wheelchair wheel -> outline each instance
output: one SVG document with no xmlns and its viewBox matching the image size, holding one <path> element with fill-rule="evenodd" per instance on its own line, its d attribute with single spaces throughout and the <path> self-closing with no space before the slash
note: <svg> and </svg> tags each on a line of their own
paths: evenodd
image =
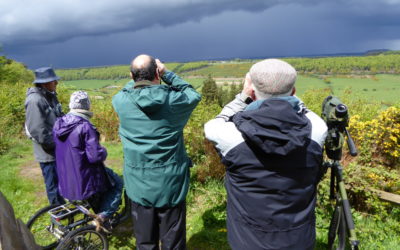
<svg viewBox="0 0 400 250">
<path fill-rule="evenodd" d="M 343 210 L 341 206 L 336 206 L 335 210 L 330 223 L 328 235 L 328 248 L 332 250 L 344 250 L 346 247 L 346 225 Z"/>
<path fill-rule="evenodd" d="M 62 240 L 56 250 L 67 249 L 80 249 L 82 250 L 87 249 L 108 250 L 108 241 L 106 235 L 100 232 L 97 232 L 95 226 L 91 225 L 87 225 L 70 232 L 66 237 Z"/>
<path fill-rule="evenodd" d="M 57 246 L 59 240 L 55 237 L 56 236 L 52 233 L 54 229 L 54 225 L 51 221 L 51 217 L 48 213 L 48 211 L 58 206 L 56 205 L 50 205 L 39 210 L 31 217 L 27 223 L 28 228 L 32 233 L 34 237 L 36 244 L 45 249 L 51 249 Z"/>
</svg>

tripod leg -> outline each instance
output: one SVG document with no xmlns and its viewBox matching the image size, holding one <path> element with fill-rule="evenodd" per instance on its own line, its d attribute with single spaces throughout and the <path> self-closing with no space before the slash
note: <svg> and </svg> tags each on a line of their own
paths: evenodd
<svg viewBox="0 0 400 250">
<path fill-rule="evenodd" d="M 340 194 L 342 198 L 342 202 L 343 208 L 342 206 L 343 212 L 343 216 L 345 220 L 346 231 L 349 233 L 349 243 L 351 247 L 351 249 L 358 249 L 358 246 L 359 242 L 357 239 L 355 231 L 355 227 L 353 219 L 351 212 L 351 209 L 350 204 L 347 197 L 347 193 L 345 189 L 343 181 L 339 182 L 339 188 Z"/>
<path fill-rule="evenodd" d="M 333 214 L 329 228 L 328 237 L 328 248 L 332 250 L 341 250 L 345 249 L 346 241 L 346 227 L 344 215 L 343 211 L 343 207 L 341 205 L 337 205 Z"/>
</svg>

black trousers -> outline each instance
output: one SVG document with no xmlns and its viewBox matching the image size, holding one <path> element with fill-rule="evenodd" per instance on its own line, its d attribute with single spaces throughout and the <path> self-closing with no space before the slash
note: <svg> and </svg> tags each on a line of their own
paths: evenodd
<svg viewBox="0 0 400 250">
<path fill-rule="evenodd" d="M 186 250 L 186 203 L 184 201 L 174 207 L 170 208 L 164 208 L 144 207 L 132 201 L 132 209 L 133 225 L 136 242 L 136 246 L 138 250 L 156 250 L 160 249 L 159 243 L 161 240 L 161 249 L 166 250 Z"/>
</svg>

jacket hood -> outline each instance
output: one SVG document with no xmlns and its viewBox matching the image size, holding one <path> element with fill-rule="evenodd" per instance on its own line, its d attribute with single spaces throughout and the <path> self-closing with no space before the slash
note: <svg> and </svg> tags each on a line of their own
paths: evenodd
<svg viewBox="0 0 400 250">
<path fill-rule="evenodd" d="M 165 105 L 168 94 L 167 93 L 169 92 L 164 90 L 170 87 L 163 85 L 154 85 L 153 83 L 146 81 L 141 82 L 135 82 L 135 88 L 131 89 L 123 89 L 124 92 L 128 94 L 128 96 L 134 104 L 138 106 L 143 112 L 148 113 L 153 113 L 160 109 L 164 105 Z"/>
<path fill-rule="evenodd" d="M 257 109 L 242 112 L 235 115 L 232 119 L 238 129 L 242 134 L 245 140 L 255 147 L 261 150 L 266 154 L 287 155 L 303 148 L 310 143 L 311 124 L 305 116 L 304 112 L 297 112 L 288 101 L 275 98 L 266 99 Z"/>
<path fill-rule="evenodd" d="M 26 95 L 27 96 L 31 95 L 32 94 L 37 93 L 41 94 L 40 93 L 44 94 L 44 93 L 43 89 L 36 87 L 30 87 L 32 88 L 28 88 Z"/>
<path fill-rule="evenodd" d="M 54 136 L 58 138 L 59 140 L 64 141 L 68 138 L 69 134 L 80 124 L 81 124 L 86 121 L 85 120 L 85 119 L 75 115 L 69 114 L 66 115 L 58 119 L 55 124 L 53 130 Z"/>
<path fill-rule="evenodd" d="M 29 87 L 26 93 L 26 95 L 27 97 L 32 94 L 39 93 L 37 94 L 48 95 L 55 95 L 56 97 L 57 93 L 55 92 L 51 92 L 45 89 L 46 88 L 36 87 L 31 87 L 30 89 Z"/>
</svg>

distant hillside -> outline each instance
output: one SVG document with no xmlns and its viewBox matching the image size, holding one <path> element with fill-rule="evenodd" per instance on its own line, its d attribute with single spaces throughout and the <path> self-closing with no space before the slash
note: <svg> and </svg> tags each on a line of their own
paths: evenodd
<svg viewBox="0 0 400 250">
<path fill-rule="evenodd" d="M 367 52 L 373 55 L 321 57 L 308 57 L 280 58 L 294 66 L 299 73 L 328 75 L 333 74 L 376 74 L 381 73 L 400 74 L 400 51 L 377 50 Z M 177 62 L 171 63 L 166 63 L 167 68 L 175 72 L 186 76 L 205 77 L 210 74 L 214 77 L 243 77 L 253 63 L 260 59 L 235 59 L 230 61 L 204 61 L 181 63 Z M 119 65 L 117 66 L 91 67 L 87 68 L 67 69 L 60 69 L 55 72 L 65 80 L 87 80 L 91 79 L 112 80 L 126 79 L 129 78 L 129 65 Z"/>
</svg>

